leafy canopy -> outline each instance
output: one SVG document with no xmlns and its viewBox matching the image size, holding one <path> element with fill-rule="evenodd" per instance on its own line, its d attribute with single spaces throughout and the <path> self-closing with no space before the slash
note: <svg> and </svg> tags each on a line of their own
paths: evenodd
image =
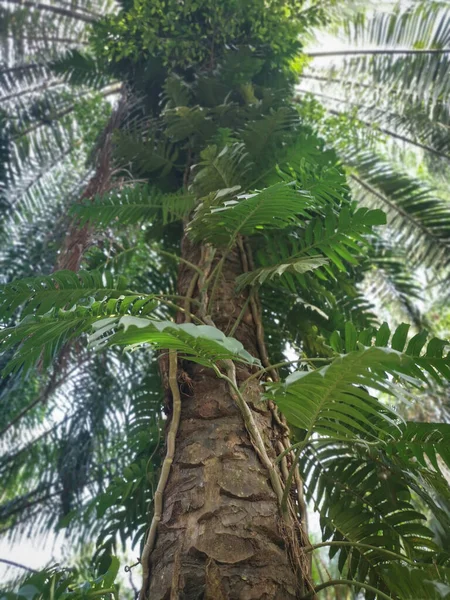
<svg viewBox="0 0 450 600">
<path fill-rule="evenodd" d="M 448 262 L 447 198 L 439 198 L 432 186 L 400 168 L 386 148 L 384 136 L 403 140 L 440 160 L 446 151 L 438 125 L 446 126 L 446 58 L 439 55 L 363 55 L 344 59 L 338 74 L 325 72 L 301 52 L 312 26 L 323 24 L 333 11 L 287 0 L 122 2 L 121 11 L 81 4 L 66 16 L 58 6 L 22 7 L 14 33 L 22 43 L 52 10 L 58 35 L 72 35 L 78 49 L 65 54 L 55 41 L 53 51 L 27 43 L 1 74 L 0 83 L 7 98 L 1 138 L 1 201 L 7 209 L 0 240 L 4 272 L 0 300 L 2 355 L 1 416 L 6 452 L 0 460 L 0 475 L 6 486 L 0 509 L 2 528 L 10 534 L 64 527 L 79 544 L 96 537 L 95 559 L 104 575 L 77 588 L 78 577 L 49 569 L 23 585 L 24 597 L 101 597 L 115 592 L 116 560 L 108 567 L 119 543 L 142 541 L 161 462 L 159 447 L 164 434 L 163 404 L 156 357 L 174 348 L 184 359 L 221 370 L 225 361 L 233 361 L 259 379 L 266 396 L 280 407 L 292 429 L 294 461 L 298 461 L 308 501 L 319 510 L 322 539 L 344 580 L 366 589 L 365 598 L 386 597 L 408 600 L 416 589 L 426 598 L 442 598 L 448 593 L 448 543 L 450 494 L 446 473 L 450 435 L 448 423 L 408 422 L 404 405 L 433 393 L 442 396 L 450 378 L 448 343 L 403 324 L 391 332 L 365 297 L 368 276 L 382 277 L 392 296 L 412 315 L 411 289 L 418 295 L 419 286 L 405 266 L 433 268 L 446 281 Z M 220 290 L 224 255 L 243 245 L 254 259 L 236 281 L 236 297 L 260 304 L 271 363 L 280 363 L 281 382 L 264 382 L 267 369 L 235 338 L 240 319 L 221 330 L 211 325 L 209 313 Z M 342 25 L 352 43 L 439 48 L 444 46 L 432 24 L 433 9 L 420 2 L 410 10 L 400 7 L 389 17 L 356 12 Z M 294 98 L 294 84 L 298 75 L 351 91 L 345 105 L 319 94 L 322 104 Z M 217 252 L 210 276 L 182 257 L 179 242 Z M 191 298 L 177 296 L 177 264 L 199 276 L 198 294 Z M 83 269 L 53 271 L 66 230 L 69 253 L 78 254 Z M 297 355 L 291 373 L 284 356 L 287 346 Z M 396 113 L 373 101 L 374 90 Z M 425 22 L 424 40 L 415 36 Z M 81 50 L 78 43 L 88 38 L 89 47 Z M 445 6 L 438 21 L 445 23 Z"/>
</svg>

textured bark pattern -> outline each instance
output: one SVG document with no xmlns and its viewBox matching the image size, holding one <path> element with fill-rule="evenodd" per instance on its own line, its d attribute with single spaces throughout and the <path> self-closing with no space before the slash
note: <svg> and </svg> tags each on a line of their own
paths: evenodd
<svg viewBox="0 0 450 600">
<path fill-rule="evenodd" d="M 177 437 L 175 459 L 165 492 L 163 516 L 150 562 L 150 586 L 148 598 L 152 600 L 292 600 L 298 597 L 297 578 L 291 565 L 281 531 L 277 502 L 265 469 L 261 464 L 251 443 L 240 413 L 231 397 L 226 383 L 218 379 L 212 371 L 200 365 L 184 362 L 180 366 L 191 381 L 189 386 L 181 385 L 182 397 L 181 421 Z M 245 293 L 236 298 L 234 290 L 236 276 L 242 272 L 240 256 L 236 250 L 226 262 L 211 316 L 217 326 L 226 332 L 231 328 L 245 301 Z M 247 398 L 264 438 L 270 457 L 275 458 L 273 447 L 277 433 L 272 427 L 270 410 L 260 401 L 257 383 L 248 390 Z M 247 311 L 235 335 L 253 355 L 258 355 L 255 328 L 250 311 Z M 180 269 L 179 292 L 185 295 L 193 272 L 184 266 Z M 192 262 L 199 263 L 200 250 L 193 248 L 184 240 L 184 257 Z M 241 382 L 251 373 L 239 367 L 236 374 Z"/>
</svg>

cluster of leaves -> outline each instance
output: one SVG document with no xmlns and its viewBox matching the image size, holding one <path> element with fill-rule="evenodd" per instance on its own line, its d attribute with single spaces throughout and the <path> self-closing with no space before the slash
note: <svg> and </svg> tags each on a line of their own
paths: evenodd
<svg viewBox="0 0 450 600">
<path fill-rule="evenodd" d="M 260 49 L 264 49 L 265 60 L 269 57 L 286 62 L 300 50 L 299 36 L 310 23 L 306 15 L 302 14 L 303 0 L 272 0 L 265 2 L 258 0 L 249 0 L 242 2 L 235 0 L 227 0 L 219 5 L 210 0 L 199 0 L 181 5 L 175 0 L 153 0 L 149 2 L 135 2 L 130 9 L 116 16 L 112 16 L 95 25 L 92 43 L 98 55 L 114 61 L 130 57 L 135 60 L 143 56 L 159 59 L 171 69 L 192 68 L 198 65 L 215 65 L 227 47 L 243 45 L 254 48 L 262 54 Z"/>
<path fill-rule="evenodd" d="M 89 581 L 79 582 L 81 577 L 74 571 L 60 570 L 57 566 L 48 568 L 27 577 L 16 591 L 0 593 L 1 600 L 45 600 L 49 598 L 56 600 L 90 600 L 94 598 L 105 600 L 112 598 L 119 600 L 119 589 L 115 582 L 119 568 L 119 560 L 113 556 L 105 573 Z"/>
<path fill-rule="evenodd" d="M 299 34 L 323 21 L 324 13 L 306 9 L 303 2 L 285 0 L 213 3 L 209 0 L 187 2 L 157 1 L 124 3 L 122 11 L 95 24 L 91 44 L 96 56 L 72 52 L 47 64 L 18 65 L 16 89 L 7 68 L 0 82 L 11 103 L 0 149 L 14 166 L 2 172 L 2 200 L 14 198 L 15 183 L 20 181 L 25 195 L 39 187 L 38 201 L 10 209 L 12 238 L 6 235 L 4 264 L 24 247 L 33 249 L 15 270 L 9 266 L 0 302 L 1 333 L 7 366 L 0 398 L 16 415 L 6 414 L 5 430 L 19 432 L 49 416 L 44 401 L 68 410 L 63 419 L 22 445 L 9 447 L 0 465 L 8 488 L 0 513 L 6 530 L 15 531 L 38 522 L 44 527 L 67 526 L 83 540 L 97 535 L 97 554 L 103 565 L 119 541 L 142 541 L 148 518 L 148 506 L 160 461 L 161 403 L 154 351 L 172 348 L 204 365 L 215 366 L 225 358 L 259 366 L 237 340 L 208 325 L 176 324 L 175 271 L 183 220 L 191 241 L 211 244 L 226 252 L 244 235 L 255 256 L 255 265 L 236 281 L 237 293 L 247 294 L 258 285 L 271 359 L 280 362 L 288 343 L 302 354 L 300 369 L 266 391 L 280 406 L 296 433 L 300 463 L 310 501 L 319 507 L 324 541 L 338 557 L 339 570 L 360 586 L 406 600 L 417 590 L 432 599 L 448 594 L 448 555 L 438 545 L 433 530 L 422 523 L 431 513 L 444 531 L 450 526 L 444 507 L 450 498 L 441 463 L 449 467 L 447 424 L 407 424 L 379 394 L 401 401 L 434 383 L 448 386 L 450 364 L 444 342 L 432 338 L 424 352 L 425 334 L 409 338 L 404 325 L 391 336 L 387 326 L 376 327 L 376 316 L 359 289 L 369 268 L 381 270 L 402 299 L 409 282 L 398 269 L 408 255 L 417 264 L 448 266 L 448 208 L 427 186 L 381 160 L 378 145 L 388 127 L 408 123 L 406 107 L 400 118 L 382 121 L 383 135 L 362 135 L 376 108 L 348 120 L 317 107 L 291 106 L 292 76 L 286 68 L 300 48 Z M 84 142 L 92 146 L 97 128 L 86 136 L 93 112 L 103 124 L 111 74 L 128 82 L 130 99 L 111 130 L 98 143 L 111 149 L 116 189 L 69 208 L 97 241 L 85 258 L 86 272 L 66 272 L 9 282 L 13 276 L 30 274 L 30 258 L 46 250 L 57 218 L 74 199 L 61 193 L 56 173 L 68 171 L 60 156 L 60 146 L 72 162 L 80 128 Z M 343 66 L 347 77 L 362 76 L 351 89 L 365 90 L 367 76 L 401 105 L 416 87 L 427 106 L 414 96 L 431 131 L 429 109 L 445 118 L 445 59 L 426 58 L 352 59 Z M 379 43 L 407 43 L 420 22 L 419 9 L 374 19 L 371 31 Z M 41 582 L 69 598 L 99 596 L 105 580 L 69 592 L 63 575 L 47 571 Z M 417 142 L 442 154 L 445 147 L 438 136 L 420 137 L 426 129 L 416 128 Z M 337 155 L 315 131 L 319 128 L 350 168 L 354 201 Z M 75 12 L 75 34 L 95 19 L 81 4 Z M 56 77 L 53 90 L 42 104 L 35 97 L 48 76 Z M 83 165 L 69 186 L 78 197 L 88 174 Z M 40 225 L 46 217 L 41 239 L 31 240 L 25 217 Z M 387 206 L 390 243 L 377 239 Z M 42 260 L 41 273 L 51 271 L 56 242 Z M 90 340 L 85 366 L 74 362 Z M 60 496 L 63 520 L 53 510 L 56 496 Z M 19 178 L 38 166 L 28 184 Z M 124 355 L 117 347 L 145 350 Z M 23 111 L 21 97 L 32 99 Z M 72 414 L 73 397 L 81 400 Z M 342 136 L 349 123 L 352 135 Z M 312 370 L 322 360 L 327 366 Z"/>
</svg>

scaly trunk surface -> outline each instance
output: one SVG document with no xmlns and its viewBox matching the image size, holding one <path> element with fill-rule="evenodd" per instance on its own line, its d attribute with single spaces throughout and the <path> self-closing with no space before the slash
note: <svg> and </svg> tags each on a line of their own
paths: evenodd
<svg viewBox="0 0 450 600">
<path fill-rule="evenodd" d="M 258 458 L 240 412 L 230 394 L 227 382 L 219 379 L 211 369 L 179 359 L 178 370 L 182 407 L 174 460 L 164 495 L 163 513 L 155 545 L 150 557 L 150 583 L 147 598 L 151 600 L 291 600 L 302 596 L 303 581 L 298 569 L 294 566 L 284 531 L 276 496 L 270 484 L 268 472 Z M 210 313 L 215 326 L 227 334 L 240 314 L 247 297 L 246 292 L 236 295 L 235 278 L 246 270 L 246 258 L 237 247 L 228 254 Z M 272 460 L 277 456 L 274 449 L 281 435 L 265 402 L 261 400 L 258 381 L 252 380 L 245 396 L 263 436 L 267 451 Z M 234 335 L 254 357 L 260 357 L 261 352 L 254 315 L 249 305 Z M 195 247 L 185 237 L 181 254 L 185 259 L 205 269 L 202 258 L 204 248 Z M 179 294 L 186 296 L 195 271 L 182 264 L 179 275 Z M 250 368 L 237 365 L 236 374 L 239 385 L 251 374 Z M 199 299 L 199 286 L 197 282 L 193 297 Z M 220 257 L 216 254 L 211 268 L 217 264 Z"/>
</svg>

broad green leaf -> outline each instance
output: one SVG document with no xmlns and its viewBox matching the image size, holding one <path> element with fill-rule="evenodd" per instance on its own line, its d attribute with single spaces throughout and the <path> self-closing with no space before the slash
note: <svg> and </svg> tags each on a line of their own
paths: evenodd
<svg viewBox="0 0 450 600">
<path fill-rule="evenodd" d="M 148 319 L 130 316 L 125 316 L 118 319 L 104 319 L 96 322 L 94 326 L 96 333 L 91 336 L 91 342 L 126 345 L 129 349 L 147 344 L 160 349 L 174 349 L 185 355 L 191 360 L 201 364 L 210 365 L 224 359 L 230 359 L 251 364 L 259 364 L 259 360 L 251 356 L 238 340 L 226 336 L 218 329 L 209 325 L 177 324 L 170 321 L 152 321 Z M 110 334 L 111 332 L 115 327 L 119 327 L 119 332 Z"/>
</svg>

